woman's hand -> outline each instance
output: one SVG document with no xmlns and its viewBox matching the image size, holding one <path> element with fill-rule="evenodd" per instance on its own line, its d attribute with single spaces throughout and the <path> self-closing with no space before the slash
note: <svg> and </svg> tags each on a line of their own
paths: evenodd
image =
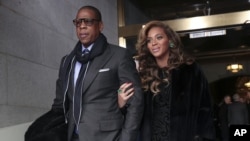
<svg viewBox="0 0 250 141">
<path fill-rule="evenodd" d="M 132 83 L 125 83 L 123 84 L 122 84 L 118 90 L 118 102 L 119 108 L 120 108 L 124 107 L 128 100 L 134 93 L 134 88 L 130 86 L 132 86 Z"/>
</svg>

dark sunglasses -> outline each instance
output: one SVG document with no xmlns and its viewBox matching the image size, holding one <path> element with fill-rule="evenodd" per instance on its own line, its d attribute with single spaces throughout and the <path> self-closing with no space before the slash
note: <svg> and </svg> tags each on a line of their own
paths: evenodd
<svg viewBox="0 0 250 141">
<path fill-rule="evenodd" d="M 73 22 L 76 27 L 80 27 L 83 21 L 85 25 L 88 26 L 92 26 L 96 20 L 98 22 L 101 20 L 95 19 L 81 18 L 83 19 L 74 19 Z"/>
</svg>

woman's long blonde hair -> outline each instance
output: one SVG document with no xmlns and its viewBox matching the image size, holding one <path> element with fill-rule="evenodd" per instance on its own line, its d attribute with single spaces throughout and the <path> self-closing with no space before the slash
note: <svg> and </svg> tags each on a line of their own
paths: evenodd
<svg viewBox="0 0 250 141">
<path fill-rule="evenodd" d="M 142 84 L 144 91 L 148 91 L 149 90 L 155 94 L 159 93 L 160 92 L 159 87 L 160 83 L 164 82 L 169 83 L 171 82 L 170 72 L 171 70 L 176 68 L 182 64 L 186 62 L 187 64 L 187 62 L 191 63 L 193 60 L 193 58 L 187 58 L 182 49 L 182 44 L 180 38 L 176 32 L 172 30 L 169 26 L 160 21 L 152 21 L 148 23 L 140 30 L 137 41 L 136 46 L 138 53 L 137 59 L 139 63 L 139 71 L 141 78 Z M 167 66 L 166 68 L 162 68 L 164 69 L 164 73 L 167 74 L 166 78 L 162 80 L 159 75 L 160 68 L 158 66 L 154 57 L 150 52 L 147 46 L 147 37 L 149 30 L 154 27 L 159 27 L 163 29 L 168 38 L 174 45 L 173 47 L 169 47 L 169 57 L 168 61 Z"/>
</svg>

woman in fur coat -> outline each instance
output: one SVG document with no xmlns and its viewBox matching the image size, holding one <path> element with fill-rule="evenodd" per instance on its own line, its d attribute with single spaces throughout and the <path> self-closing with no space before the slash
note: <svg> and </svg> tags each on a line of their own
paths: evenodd
<svg viewBox="0 0 250 141">
<path fill-rule="evenodd" d="M 137 57 L 139 64 L 138 70 L 141 78 L 145 97 L 145 107 L 143 119 L 141 127 L 140 138 L 141 141 L 194 141 L 215 140 L 215 133 L 213 121 L 212 103 L 207 80 L 202 71 L 199 65 L 195 62 L 193 58 L 184 53 L 180 39 L 176 32 L 167 25 L 159 21 L 151 21 L 142 28 L 138 36 L 138 40 L 136 46 L 138 50 L 138 55 Z"/>
</svg>

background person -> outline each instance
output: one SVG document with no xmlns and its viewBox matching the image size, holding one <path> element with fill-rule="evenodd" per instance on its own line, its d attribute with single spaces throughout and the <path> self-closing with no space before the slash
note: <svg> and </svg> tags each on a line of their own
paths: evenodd
<svg viewBox="0 0 250 141">
<path fill-rule="evenodd" d="M 242 101 L 242 99 L 238 94 L 234 94 L 233 96 L 233 100 L 232 104 L 229 105 L 228 110 L 228 119 L 229 125 L 241 125 L 241 124 L 245 125 L 249 123 L 248 120 L 248 111 L 246 103 Z"/>
<path fill-rule="evenodd" d="M 225 95 L 222 102 L 219 106 L 219 113 L 218 113 L 220 128 L 222 141 L 229 141 L 229 128 L 228 123 L 229 125 L 228 118 L 228 108 L 229 106 L 232 102 L 230 95 L 226 95 L 226 97 Z"/>
</svg>

